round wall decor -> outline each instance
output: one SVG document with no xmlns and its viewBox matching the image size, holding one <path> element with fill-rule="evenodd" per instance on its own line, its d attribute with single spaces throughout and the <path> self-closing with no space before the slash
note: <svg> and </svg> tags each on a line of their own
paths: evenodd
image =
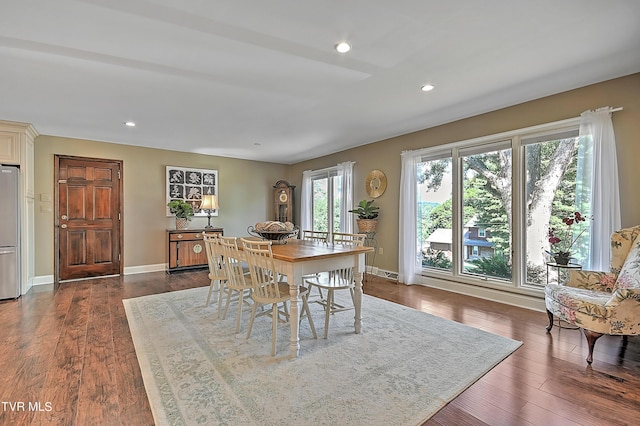
<svg viewBox="0 0 640 426">
<path fill-rule="evenodd" d="M 380 170 L 375 169 L 369 172 L 366 178 L 365 183 L 366 190 L 369 196 L 373 198 L 376 198 L 382 195 L 385 191 L 387 186 L 387 182 L 386 175 Z"/>
</svg>

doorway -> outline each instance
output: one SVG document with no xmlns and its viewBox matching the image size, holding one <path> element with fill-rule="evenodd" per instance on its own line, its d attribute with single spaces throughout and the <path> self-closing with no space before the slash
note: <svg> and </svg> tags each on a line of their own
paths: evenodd
<svg viewBox="0 0 640 426">
<path fill-rule="evenodd" d="M 54 179 L 55 185 L 55 251 L 56 255 L 55 270 L 55 285 L 62 281 L 111 275 L 122 274 L 122 249 L 123 243 L 122 220 L 122 202 L 123 196 L 122 173 L 122 161 L 59 155 L 55 155 Z"/>
</svg>

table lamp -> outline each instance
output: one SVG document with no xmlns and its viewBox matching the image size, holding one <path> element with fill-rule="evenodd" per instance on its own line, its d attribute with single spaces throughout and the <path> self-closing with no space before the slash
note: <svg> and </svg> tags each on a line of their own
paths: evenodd
<svg viewBox="0 0 640 426">
<path fill-rule="evenodd" d="M 210 222 L 211 216 L 212 211 L 219 209 L 217 195 L 205 194 L 202 197 L 202 202 L 199 208 L 207 212 L 208 223 L 205 229 L 209 229 L 213 228 Z"/>
</svg>

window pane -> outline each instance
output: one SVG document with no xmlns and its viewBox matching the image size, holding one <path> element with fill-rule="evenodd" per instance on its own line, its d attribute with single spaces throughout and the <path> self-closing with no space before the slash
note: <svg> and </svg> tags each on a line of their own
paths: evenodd
<svg viewBox="0 0 640 426">
<path fill-rule="evenodd" d="M 333 208 L 333 228 L 332 228 L 334 232 L 340 232 L 341 222 L 341 211 L 342 189 L 342 178 L 338 176 L 331 177 L 331 181 L 333 188 L 332 194 Z"/>
<path fill-rule="evenodd" d="M 463 261 L 462 272 L 474 274 L 500 279 L 511 280 L 512 274 L 511 244 L 512 240 L 511 230 L 512 180 L 512 157 L 510 148 L 500 149 L 508 143 L 501 143 L 498 148 L 485 148 L 485 152 L 480 152 L 480 146 L 470 154 L 462 157 L 463 182 L 462 211 L 463 223 L 462 259 Z M 482 229 L 485 236 L 479 235 Z"/>
<path fill-rule="evenodd" d="M 525 184 L 526 208 L 526 280 L 528 284 L 543 286 L 547 280 L 547 269 L 545 263 L 551 259 L 546 252 L 553 249 L 548 242 L 548 230 L 553 227 L 561 231 L 559 236 L 563 241 L 558 245 L 564 247 L 572 241 L 586 224 L 582 223 L 567 228 L 561 220 L 575 212 L 578 137 L 558 138 L 551 135 L 545 140 L 525 146 L 525 162 L 526 180 Z M 577 263 L 587 255 L 587 238 L 579 238 L 571 249 L 572 255 Z M 555 269 L 550 267 L 549 273 L 554 275 L 548 278 L 555 283 L 557 278 Z"/>
<path fill-rule="evenodd" d="M 314 179 L 312 183 L 313 197 L 313 207 L 312 216 L 313 230 L 322 231 L 328 231 L 328 217 L 327 213 L 328 209 L 328 178 L 322 178 L 320 179 Z"/>
<path fill-rule="evenodd" d="M 417 187 L 417 234 L 421 263 L 424 268 L 452 271 L 452 158 L 441 159 L 421 162 L 417 165 L 418 182 Z"/>
<path fill-rule="evenodd" d="M 313 200 L 312 222 L 314 230 L 323 231 L 329 231 L 330 229 L 335 232 L 340 232 L 341 217 L 340 219 L 342 192 L 342 178 L 336 175 L 323 178 L 316 178 L 312 180 Z"/>
</svg>

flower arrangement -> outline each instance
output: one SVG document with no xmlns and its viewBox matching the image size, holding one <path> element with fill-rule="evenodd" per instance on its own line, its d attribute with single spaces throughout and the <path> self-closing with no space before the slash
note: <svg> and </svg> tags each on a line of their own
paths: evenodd
<svg viewBox="0 0 640 426">
<path fill-rule="evenodd" d="M 571 256 L 571 249 L 579 238 L 586 230 L 588 228 L 583 228 L 574 238 L 572 235 L 572 226 L 588 219 L 579 212 L 577 211 L 570 214 L 562 219 L 563 224 L 566 225 L 564 232 L 555 228 L 550 228 L 548 232 L 548 240 L 551 246 L 552 251 L 548 252 L 558 264 L 567 264 Z"/>
</svg>

